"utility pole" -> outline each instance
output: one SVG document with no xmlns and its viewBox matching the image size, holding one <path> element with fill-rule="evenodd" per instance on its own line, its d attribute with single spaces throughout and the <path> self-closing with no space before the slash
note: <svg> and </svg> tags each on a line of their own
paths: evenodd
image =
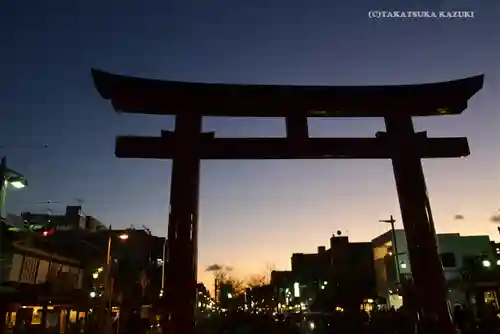
<svg viewBox="0 0 500 334">
<path fill-rule="evenodd" d="M 165 289 L 165 273 L 166 257 L 167 238 L 166 236 L 165 239 L 163 246 L 163 256 L 162 267 L 161 286 L 161 296 L 159 297 L 163 297 Z"/>
<path fill-rule="evenodd" d="M 393 215 L 391 215 L 389 220 L 379 220 L 379 222 L 384 223 L 388 223 L 391 225 L 392 241 L 395 265 L 396 265 L 396 282 L 399 286 L 400 282 L 400 276 L 399 263 L 398 254 L 399 256 L 397 245 L 397 240 L 395 230 L 395 224 L 396 220 L 394 219 Z"/>
</svg>

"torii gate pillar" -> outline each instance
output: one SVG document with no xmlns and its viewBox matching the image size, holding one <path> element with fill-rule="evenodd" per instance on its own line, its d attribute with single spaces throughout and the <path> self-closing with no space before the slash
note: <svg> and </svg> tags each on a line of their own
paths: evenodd
<svg viewBox="0 0 500 334">
<path fill-rule="evenodd" d="M 442 265 L 439 255 L 434 225 L 421 162 L 421 153 L 416 140 L 419 135 L 425 135 L 425 133 L 416 134 L 414 128 L 411 116 L 402 116 L 400 117 L 385 117 L 388 140 L 393 152 L 392 162 L 398 195 L 411 265 L 414 284 L 417 289 L 421 316 L 425 319 L 437 322 L 441 333 L 454 333 L 447 295 L 447 288 Z"/>
<path fill-rule="evenodd" d="M 180 114 L 176 116 L 174 133 L 164 133 L 164 135 L 172 135 L 175 139 L 175 149 L 172 165 L 168 232 L 168 245 L 166 255 L 167 269 L 165 287 L 164 312 L 162 318 L 162 325 L 165 333 L 192 333 L 195 323 L 196 292 L 197 276 L 197 248 L 200 166 L 199 150 L 198 145 L 202 127 L 202 115 Z"/>
</svg>

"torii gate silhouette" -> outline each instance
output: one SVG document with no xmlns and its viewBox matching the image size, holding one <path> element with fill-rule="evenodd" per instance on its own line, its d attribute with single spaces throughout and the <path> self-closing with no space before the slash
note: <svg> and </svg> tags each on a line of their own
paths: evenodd
<svg viewBox="0 0 500 334">
<path fill-rule="evenodd" d="M 447 300 L 447 288 L 437 248 L 437 243 L 421 161 L 422 158 L 443 158 L 464 157 L 470 154 L 467 138 L 427 138 L 426 132 L 415 133 L 412 116 L 436 116 L 461 114 L 466 108 L 468 100 L 483 87 L 484 75 L 445 82 L 414 85 L 386 86 L 293 86 L 214 84 L 165 81 L 117 75 L 92 69 L 95 88 L 104 99 L 110 100 L 115 110 L 119 112 L 175 116 L 175 131 L 163 131 L 160 137 L 118 136 L 116 142 L 115 155 L 120 158 L 173 159 L 168 230 L 167 271 L 165 289 L 165 308 L 162 321 L 169 334 L 193 334 L 196 291 L 199 186 L 200 159 L 391 159 L 408 247 L 414 284 L 419 297 L 418 304 L 420 317 L 437 320 L 442 334 L 454 333 Z M 286 138 L 217 138 L 214 133 L 202 133 L 202 116 L 243 117 L 285 117 L 287 133 Z M 378 132 L 374 138 L 309 138 L 307 117 L 383 117 L 387 132 Z"/>
</svg>

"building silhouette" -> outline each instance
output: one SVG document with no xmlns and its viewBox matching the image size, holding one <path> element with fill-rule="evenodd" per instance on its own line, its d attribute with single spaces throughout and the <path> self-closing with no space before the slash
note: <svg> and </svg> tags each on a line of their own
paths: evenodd
<svg viewBox="0 0 500 334">
<path fill-rule="evenodd" d="M 350 242 L 348 236 L 334 235 L 330 239 L 330 249 L 319 245 L 317 253 L 306 254 L 302 253 L 294 253 L 291 258 L 292 271 L 272 271 L 271 276 L 271 283 L 274 287 L 277 298 L 281 304 L 299 306 L 303 308 L 313 308 L 322 309 L 341 304 L 345 307 L 359 308 L 365 300 L 376 298 L 376 283 L 371 242 Z"/>
<path fill-rule="evenodd" d="M 8 225 L 19 229 L 23 229 L 31 227 L 37 229 L 52 229 L 60 231 L 71 230 L 89 231 L 90 232 L 100 231 L 107 228 L 104 224 L 94 217 L 83 213 L 81 206 L 66 206 L 65 214 L 56 214 L 33 212 L 22 212 L 19 216 L 8 214 L 6 221 Z"/>
<path fill-rule="evenodd" d="M 478 302 L 469 300 L 472 298 L 477 299 L 474 292 L 469 297 L 463 283 L 467 280 L 465 271 L 473 270 L 477 283 L 483 286 L 482 293 L 487 294 L 491 291 L 498 290 L 498 282 L 494 282 L 493 276 L 500 268 L 500 249 L 496 255 L 496 246 L 491 243 L 489 236 L 462 236 L 458 233 L 437 234 L 437 239 L 441 261 L 449 288 L 448 296 L 452 304 L 460 304 L 465 305 Z M 395 230 L 396 249 L 393 244 L 392 232 L 388 231 L 372 240 L 378 294 L 386 299 L 389 305 L 397 308 L 402 306 L 404 300 L 400 297 L 405 292 L 400 290 L 401 284 L 412 279 L 411 261 L 408 255 L 406 239 L 404 230 Z M 480 297 L 478 303 L 482 302 L 484 298 Z"/>
</svg>

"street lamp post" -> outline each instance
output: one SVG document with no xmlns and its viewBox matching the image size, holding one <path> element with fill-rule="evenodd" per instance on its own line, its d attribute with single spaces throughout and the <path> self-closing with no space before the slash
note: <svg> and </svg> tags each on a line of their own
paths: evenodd
<svg viewBox="0 0 500 334">
<path fill-rule="evenodd" d="M 1 160 L 0 165 L 0 220 L 3 224 L 4 219 L 6 219 L 5 208 L 5 204 L 7 193 L 7 189 L 9 185 L 15 188 L 19 189 L 27 186 L 27 182 L 22 174 L 16 172 L 7 168 L 7 160 L 5 155 Z M 5 275 L 4 270 L 4 256 L 3 252 L 4 248 L 3 241 L 4 238 L 3 233 L 4 228 L 5 227 L 1 226 L 0 231 L 0 285 L 3 284 Z"/>
<path fill-rule="evenodd" d="M 7 189 L 9 185 L 15 188 L 19 189 L 23 188 L 27 186 L 27 182 L 23 175 L 7 168 L 7 160 L 5 156 L 1 158 L 0 169 L 0 176 L 1 180 L 0 189 L 0 218 L 6 218 L 5 211 L 5 204 L 7 193 Z"/>
<path fill-rule="evenodd" d="M 4 155 L 1 160 L 0 167 L 0 218 L 5 218 L 5 202 L 7 193 L 7 186 L 10 185 L 15 188 L 23 188 L 27 186 L 27 182 L 23 175 L 15 171 L 11 170 L 7 168 L 7 159 Z M 17 146 L 11 147 L 13 146 L 0 145 L 0 149 L 4 150 L 5 149 L 15 148 L 15 149 L 48 148 L 48 145 L 39 145 Z M 0 241 L 2 240 L 2 236 L 0 234 Z"/>
<path fill-rule="evenodd" d="M 111 259 L 112 237 L 113 237 L 111 227 L 110 225 L 108 232 L 107 253 L 106 259 L 105 282 L 105 298 L 107 309 L 106 315 L 105 319 L 106 325 L 110 324 L 110 320 L 112 312 L 112 298 L 111 293 L 112 295 L 111 278 Z M 118 237 L 122 240 L 128 240 L 129 235 L 125 233 L 121 233 Z"/>
<path fill-rule="evenodd" d="M 149 252 L 148 256 L 148 260 L 147 271 L 146 271 L 148 279 L 150 276 L 151 278 L 153 260 L 152 257 L 152 249 L 151 245 L 153 244 L 151 240 L 150 246 L 148 250 Z M 141 226 L 144 230 L 150 239 L 151 237 L 152 239 L 152 231 L 144 225 L 141 225 Z"/>
<path fill-rule="evenodd" d="M 23 188 L 28 184 L 22 175 L 14 171 L 7 168 L 7 160 L 5 156 L 3 156 L 0 163 L 0 236 L 0 287 L 4 282 L 5 276 L 4 267 L 5 269 L 4 252 L 4 246 L 3 242 L 4 238 L 3 234 L 4 230 L 4 226 L 3 225 L 6 218 L 5 209 L 5 204 L 7 193 L 7 189 L 9 185 L 13 186 L 15 188 Z M 7 307 L 4 301 L 0 301 L 0 319 L 6 319 L 4 317 Z M 4 328 L 3 323 L 0 323 L 0 333 L 2 333 Z"/>
<path fill-rule="evenodd" d="M 163 297 L 165 289 L 165 269 L 167 258 L 167 242 L 168 240 L 166 235 L 163 245 L 163 252 L 162 267 L 161 284 L 161 288 L 160 297 Z"/>
</svg>

